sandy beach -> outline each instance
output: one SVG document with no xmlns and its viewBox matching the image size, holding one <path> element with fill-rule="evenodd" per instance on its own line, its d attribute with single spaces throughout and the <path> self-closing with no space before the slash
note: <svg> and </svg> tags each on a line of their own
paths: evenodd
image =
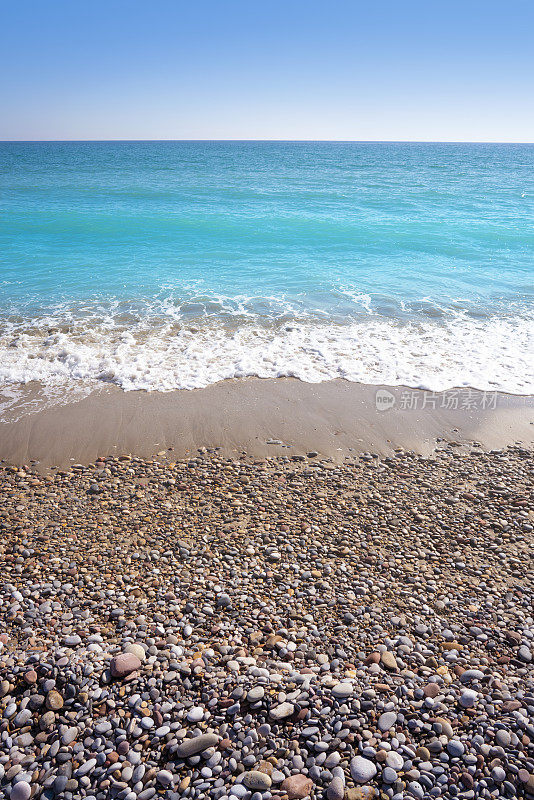
<svg viewBox="0 0 534 800">
<path fill-rule="evenodd" d="M 534 796 L 534 630 L 532 626 L 534 519 L 532 457 L 534 410 L 532 398 L 462 389 L 441 393 L 335 381 L 314 385 L 290 379 L 226 381 L 201 390 L 164 393 L 126 392 L 108 386 L 84 398 L 47 405 L 39 387 L 31 385 L 5 416 L 0 429 L 0 556 L 2 562 L 0 652 L 0 785 L 10 800 L 34 797 L 137 800 L 194 798 L 220 800 L 358 800 Z"/>
<path fill-rule="evenodd" d="M 181 2 L 4 3 L 2 9 L 2 74 L 8 76 L 0 118 L 0 800 L 534 800 L 534 208 L 533 3 Z"/>
<path fill-rule="evenodd" d="M 113 386 L 106 386 L 81 399 L 62 402 L 46 407 L 38 386 L 30 384 L 18 404 L 11 407 L 0 424 L 0 458 L 9 463 L 38 462 L 41 468 L 91 462 L 100 456 L 131 454 L 148 457 L 172 447 L 170 458 L 182 458 L 201 448 L 216 449 L 221 453 L 236 458 L 243 452 L 253 457 L 304 456 L 309 452 L 339 461 L 368 451 L 385 456 L 399 447 L 429 456 L 443 441 L 468 446 L 475 442 L 488 449 L 519 443 L 529 448 L 534 443 L 534 398 L 464 389 L 435 393 L 401 387 L 369 386 L 341 380 L 312 384 L 288 378 L 262 380 L 253 378 L 224 381 L 199 390 L 167 392 L 124 392 Z"/>
</svg>

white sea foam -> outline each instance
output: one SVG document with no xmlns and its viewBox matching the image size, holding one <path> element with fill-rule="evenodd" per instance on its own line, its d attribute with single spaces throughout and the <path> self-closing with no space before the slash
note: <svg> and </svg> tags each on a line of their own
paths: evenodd
<svg viewBox="0 0 534 800">
<path fill-rule="evenodd" d="M 459 313 L 455 317 L 401 321 L 372 315 L 357 321 L 341 323 L 304 319 L 295 322 L 257 323 L 248 318 L 231 325 L 207 319 L 194 328 L 175 321 L 136 321 L 130 328 L 120 317 L 108 316 L 97 322 L 76 317 L 57 325 L 57 319 L 40 320 L 33 326 L 17 323 L 0 335 L 0 388 L 37 381 L 57 396 L 58 390 L 83 387 L 88 391 L 101 382 L 111 382 L 127 390 L 164 391 L 199 388 L 224 379 L 248 376 L 269 377 L 292 376 L 311 383 L 337 378 L 366 383 L 410 386 L 438 390 L 463 386 L 521 394 L 534 394 L 534 320 L 525 317 L 476 319 Z"/>
</svg>

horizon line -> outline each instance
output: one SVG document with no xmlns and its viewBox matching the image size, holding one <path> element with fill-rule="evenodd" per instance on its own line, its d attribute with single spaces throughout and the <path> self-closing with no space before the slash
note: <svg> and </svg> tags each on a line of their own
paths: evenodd
<svg viewBox="0 0 534 800">
<path fill-rule="evenodd" d="M 533 145 L 534 141 L 503 140 L 471 140 L 395 139 L 297 139 L 273 138 L 269 139 L 251 138 L 242 139 L 236 138 L 160 138 L 156 139 L 118 138 L 112 138 L 62 139 L 58 138 L 42 139 L 0 139 L 0 144 L 47 143 L 170 143 L 220 143 L 224 142 L 233 143 L 322 143 L 357 144 L 490 144 Z"/>
</svg>

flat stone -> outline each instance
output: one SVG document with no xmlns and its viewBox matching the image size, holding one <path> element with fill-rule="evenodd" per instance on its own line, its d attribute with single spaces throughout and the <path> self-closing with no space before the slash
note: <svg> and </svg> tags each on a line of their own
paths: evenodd
<svg viewBox="0 0 534 800">
<path fill-rule="evenodd" d="M 380 657 L 380 661 L 383 667 L 387 670 L 392 671 L 396 671 L 398 668 L 396 659 L 393 653 L 389 651 L 384 651 Z"/>
<path fill-rule="evenodd" d="M 469 683 L 473 681 L 479 681 L 483 680 L 485 674 L 481 671 L 476 669 L 469 669 L 464 671 L 460 677 L 461 683 L 465 684 Z"/>
<path fill-rule="evenodd" d="M 392 711 L 381 714 L 378 720 L 378 726 L 381 732 L 385 732 L 391 729 L 395 725 L 397 718 L 397 714 Z"/>
<path fill-rule="evenodd" d="M 295 709 L 294 705 L 288 702 L 284 702 L 270 709 L 269 713 L 270 717 L 276 720 L 281 720 L 286 718 L 290 716 L 294 713 Z"/>
<path fill-rule="evenodd" d="M 265 690 L 263 686 L 259 685 L 249 690 L 247 694 L 247 701 L 250 703 L 254 703 L 259 701 L 263 698 L 265 694 Z"/>
<path fill-rule="evenodd" d="M 341 699 L 346 698 L 352 695 L 353 691 L 353 685 L 347 682 L 343 682 L 335 685 L 331 690 L 334 697 Z"/>
<path fill-rule="evenodd" d="M 212 733 L 208 733 L 189 739 L 185 740 L 180 744 L 176 750 L 176 756 L 179 758 L 187 758 L 197 754 L 209 748 L 217 745 L 220 739 L 218 735 Z"/>
</svg>

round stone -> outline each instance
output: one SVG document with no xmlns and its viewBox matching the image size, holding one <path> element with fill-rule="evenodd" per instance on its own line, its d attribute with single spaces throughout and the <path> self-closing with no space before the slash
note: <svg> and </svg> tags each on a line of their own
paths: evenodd
<svg viewBox="0 0 534 800">
<path fill-rule="evenodd" d="M 124 652 L 131 654 L 137 657 L 141 663 L 146 659 L 146 652 L 142 645 L 138 643 L 130 643 L 124 648 Z"/>
<path fill-rule="evenodd" d="M 495 739 L 498 745 L 504 748 L 509 747 L 511 743 L 511 736 L 508 730 L 502 729 L 498 729 L 495 735 Z"/>
<path fill-rule="evenodd" d="M 460 757 L 464 754 L 465 750 L 463 743 L 455 739 L 451 739 L 447 744 L 447 750 L 449 754 L 453 757 Z"/>
<path fill-rule="evenodd" d="M 205 711 L 202 707 L 197 706 L 190 709 L 187 713 L 187 718 L 189 722 L 199 722 L 203 719 Z"/>
<path fill-rule="evenodd" d="M 394 770 L 399 771 L 403 768 L 404 764 L 404 760 L 402 756 L 398 752 L 394 751 L 389 751 L 386 756 L 385 763 Z"/>
<path fill-rule="evenodd" d="M 397 773 L 392 767 L 386 766 L 382 772 L 382 779 L 386 784 L 390 784 L 394 783 L 397 779 Z"/>
<path fill-rule="evenodd" d="M 9 796 L 10 800 L 29 800 L 31 793 L 31 789 L 30 784 L 25 781 L 19 781 L 12 788 Z"/>
<path fill-rule="evenodd" d="M 299 800 L 311 794 L 313 787 L 313 781 L 305 775 L 301 774 L 295 774 L 285 779 L 281 785 L 281 790 L 287 794 L 289 800 Z"/>
<path fill-rule="evenodd" d="M 460 705 L 464 708 L 470 708 L 476 705 L 478 697 L 477 693 L 475 691 L 467 689 L 462 694 L 459 699 Z"/>
<path fill-rule="evenodd" d="M 377 774 L 377 767 L 369 760 L 360 756 L 356 756 L 351 759 L 350 768 L 351 775 L 354 781 L 358 783 L 367 783 Z"/>
<path fill-rule="evenodd" d="M 252 770 L 245 773 L 243 779 L 243 784 L 249 789 L 256 791 L 264 792 L 271 788 L 272 782 L 271 777 L 266 773 L 256 770 Z"/>
<path fill-rule="evenodd" d="M 247 694 L 247 701 L 250 703 L 254 703 L 262 700 L 265 694 L 265 690 L 263 686 L 259 685 L 249 690 Z"/>
<path fill-rule="evenodd" d="M 217 608 L 226 608 L 231 607 L 232 601 L 229 595 L 225 593 L 221 593 L 217 598 Z"/>
<path fill-rule="evenodd" d="M 157 773 L 156 778 L 159 783 L 164 786 L 170 786 L 173 782 L 173 776 L 171 772 L 167 770 L 161 770 Z"/>
<path fill-rule="evenodd" d="M 241 798 L 248 794 L 248 790 L 246 786 L 242 783 L 237 783 L 230 787 L 229 793 L 230 797 L 234 797 Z"/>
<path fill-rule="evenodd" d="M 63 698 L 60 693 L 55 690 L 50 690 L 47 695 L 46 700 L 46 706 L 49 710 L 54 711 L 58 711 L 63 707 L 64 703 Z"/>
</svg>

